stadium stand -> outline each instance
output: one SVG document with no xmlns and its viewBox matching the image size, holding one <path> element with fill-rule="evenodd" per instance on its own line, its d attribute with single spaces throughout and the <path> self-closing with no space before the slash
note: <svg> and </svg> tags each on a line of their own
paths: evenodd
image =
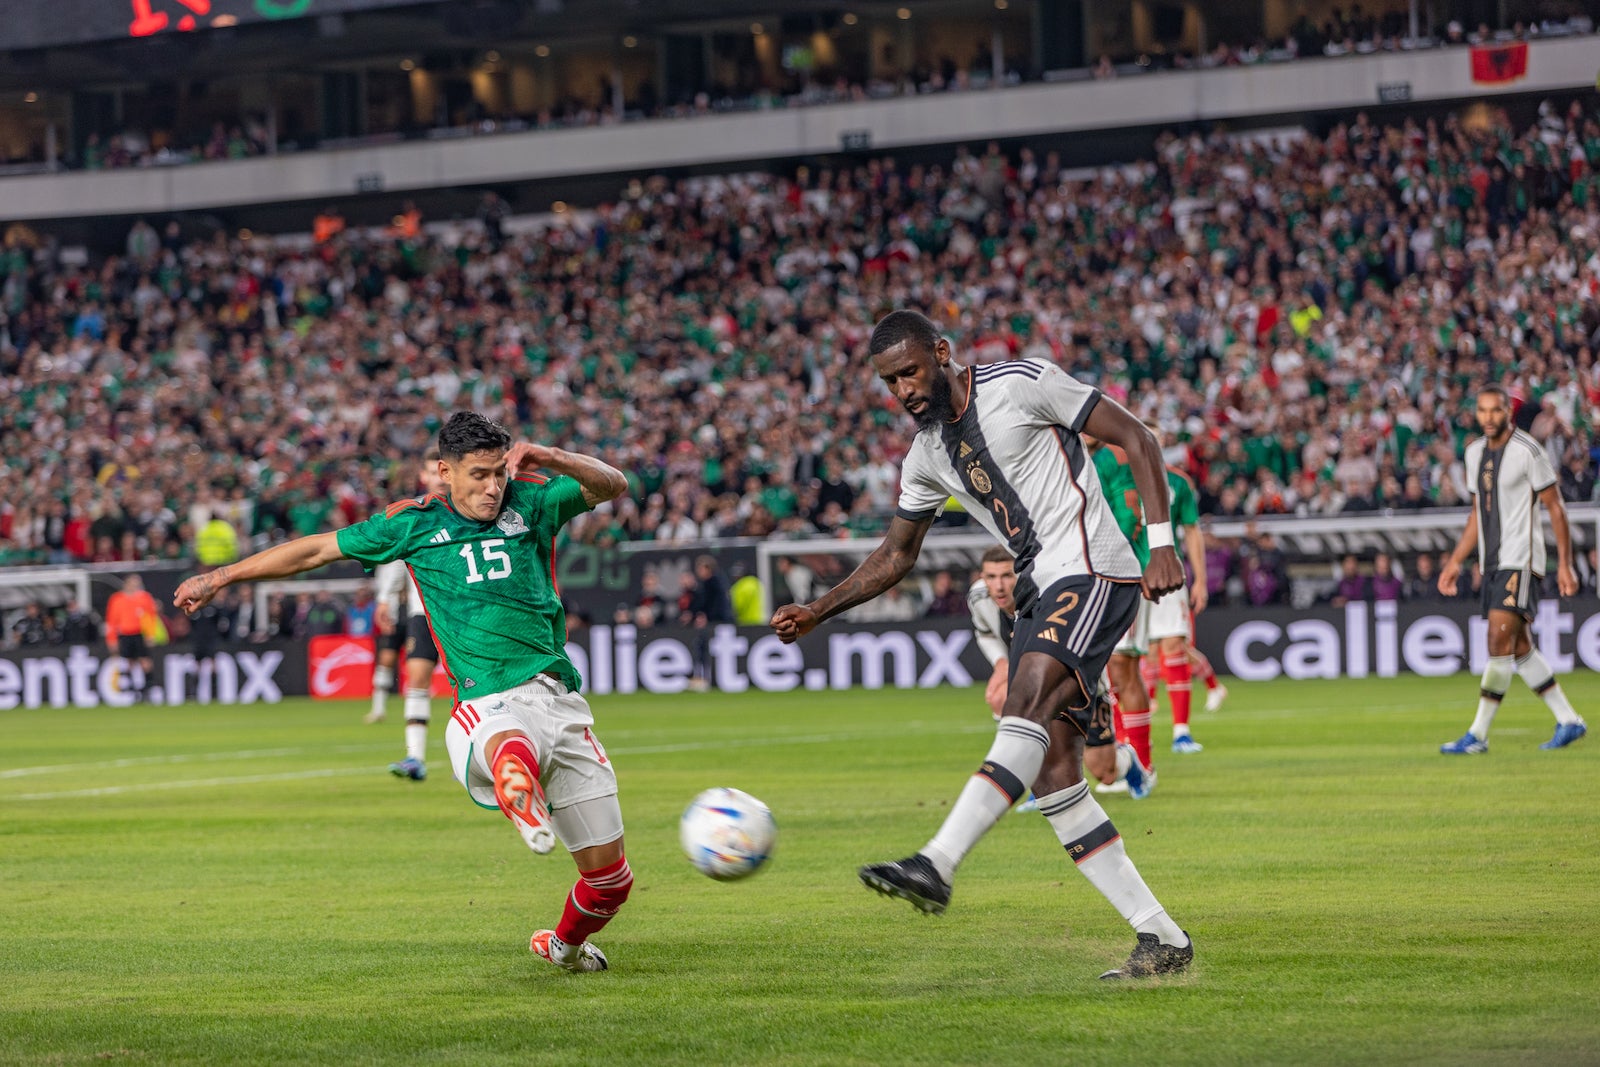
<svg viewBox="0 0 1600 1067">
<path fill-rule="evenodd" d="M 0 300 L 0 420 L 8 443 L 0 473 L 0 562 L 29 563 L 177 558 L 193 555 L 196 530 L 216 514 L 237 525 L 244 547 L 345 524 L 410 491 L 410 465 L 450 406 L 469 403 L 541 438 L 609 455 L 637 478 L 631 497 L 576 524 L 572 536 L 588 542 L 872 533 L 891 509 L 904 431 L 885 394 L 856 387 L 863 334 L 876 314 L 896 304 L 929 308 L 970 359 L 1053 359 L 1162 423 L 1202 494 L 1202 511 L 1219 516 L 1337 513 L 1464 503 L 1459 447 L 1471 430 L 1470 391 L 1487 380 L 1509 386 L 1519 419 L 1552 453 L 1569 500 L 1593 500 L 1600 308 L 1600 123 L 1580 105 L 1544 104 L 1533 124 L 1514 128 L 1504 112 L 1477 126 L 1452 118 L 1379 127 L 1362 116 L 1322 137 L 1162 136 L 1152 160 L 1086 174 L 1063 171 L 1055 157 L 959 149 L 948 164 L 903 166 L 886 157 L 846 170 L 648 180 L 612 203 L 493 239 L 475 223 L 410 237 L 347 230 L 324 243 L 135 225 L 120 253 L 80 262 L 21 225 L 6 233 Z"/>
</svg>

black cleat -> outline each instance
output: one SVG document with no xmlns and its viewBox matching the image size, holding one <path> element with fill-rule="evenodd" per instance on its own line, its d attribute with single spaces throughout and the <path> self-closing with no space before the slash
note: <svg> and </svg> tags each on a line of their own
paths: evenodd
<svg viewBox="0 0 1600 1067">
<path fill-rule="evenodd" d="M 1110 970 L 1099 976 L 1103 980 L 1116 980 L 1134 978 L 1146 978 L 1179 973 L 1185 970 L 1193 959 L 1194 953 L 1192 939 L 1187 945 L 1180 947 L 1164 944 L 1155 933 L 1138 933 L 1136 946 L 1126 963 L 1121 968 Z"/>
<path fill-rule="evenodd" d="M 927 858 L 920 853 L 902 860 L 863 866 L 859 870 L 859 877 L 864 884 L 882 894 L 908 901 L 921 912 L 935 915 L 944 913 L 951 897 L 951 886 L 945 882 Z"/>
</svg>

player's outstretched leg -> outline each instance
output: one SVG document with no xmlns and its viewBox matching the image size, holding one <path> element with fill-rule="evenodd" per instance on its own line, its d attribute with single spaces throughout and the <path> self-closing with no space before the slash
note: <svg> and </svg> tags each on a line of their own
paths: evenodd
<svg viewBox="0 0 1600 1067">
<path fill-rule="evenodd" d="M 634 880 L 627 859 L 623 857 L 599 868 L 582 871 L 567 899 L 562 919 L 554 930 L 542 930 L 534 934 L 529 947 L 536 954 L 565 969 L 577 971 L 595 971 L 608 969 L 607 957 L 588 940 L 612 919 L 628 898 Z"/>
<path fill-rule="evenodd" d="M 607 970 L 609 963 L 604 953 L 589 940 L 615 917 L 629 897 L 634 879 L 625 855 L 621 813 L 615 793 L 562 806 L 552 811 L 552 822 L 571 851 L 580 874 L 566 900 L 561 919 L 552 930 L 541 930 L 534 934 L 529 945 L 535 954 L 558 966 L 575 971 Z"/>
<path fill-rule="evenodd" d="M 515 734 L 499 744 L 490 760 L 495 796 L 500 808 L 513 823 L 529 847 L 537 854 L 548 854 L 555 845 L 555 836 L 551 826 L 549 808 L 539 777 L 539 764 L 533 745 L 525 735 Z"/>
<path fill-rule="evenodd" d="M 863 884 L 883 894 L 905 900 L 926 914 L 942 914 L 951 899 L 951 880 L 957 867 L 977 841 L 1027 792 L 1026 783 L 1036 778 L 1049 742 L 1047 730 L 1030 720 L 1009 714 L 999 723 L 995 742 L 977 772 L 968 781 L 939 832 L 918 854 L 901 860 L 864 866 L 858 871 Z M 1007 704 L 1019 694 L 1020 670 Z"/>
<path fill-rule="evenodd" d="M 1039 810 L 1046 816 L 1061 843 L 1078 868 L 1136 931 L 1137 945 L 1124 967 L 1104 973 L 1101 978 L 1148 977 L 1182 971 L 1193 958 L 1193 946 L 1186 933 L 1175 924 L 1148 888 L 1129 857 L 1119 834 L 1084 782 L 1079 783 L 1039 798 Z"/>
</svg>

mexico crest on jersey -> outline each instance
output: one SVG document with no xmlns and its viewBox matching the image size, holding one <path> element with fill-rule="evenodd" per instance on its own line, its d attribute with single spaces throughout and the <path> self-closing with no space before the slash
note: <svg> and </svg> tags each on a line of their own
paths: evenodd
<svg viewBox="0 0 1600 1067">
<path fill-rule="evenodd" d="M 523 516 L 516 512 L 508 509 L 501 514 L 496 524 L 499 529 L 511 537 L 528 532 L 529 528 Z"/>
</svg>

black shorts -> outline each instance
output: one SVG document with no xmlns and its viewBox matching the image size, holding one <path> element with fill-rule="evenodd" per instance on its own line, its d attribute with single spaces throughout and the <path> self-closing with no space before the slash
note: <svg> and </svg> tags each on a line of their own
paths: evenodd
<svg viewBox="0 0 1600 1067">
<path fill-rule="evenodd" d="M 418 614 L 410 616 L 405 629 L 404 660 L 419 659 L 437 663 L 439 659 L 439 655 L 434 638 L 428 624 L 426 616 Z"/>
<path fill-rule="evenodd" d="M 1534 574 L 1529 568 L 1518 570 L 1500 570 L 1485 576 L 1481 589 L 1482 605 L 1485 616 L 1491 611 L 1504 611 L 1514 613 L 1530 621 L 1536 616 L 1538 599 L 1537 592 L 1542 576 Z"/>
<path fill-rule="evenodd" d="M 146 640 L 143 634 L 126 634 L 117 636 L 117 655 L 129 660 L 147 659 L 150 655 Z"/>
<path fill-rule="evenodd" d="M 1088 574 L 1065 577 L 1048 587 L 1015 622 L 1009 665 L 1013 678 L 1017 666 L 1025 654 L 1037 651 L 1059 661 L 1075 674 L 1083 695 L 1079 706 L 1061 709 L 1057 716 L 1078 726 L 1090 746 L 1110 744 L 1113 740 L 1109 703 L 1096 699 L 1099 680 L 1112 653 L 1135 617 L 1142 594 L 1138 583 L 1117 583 Z"/>
<path fill-rule="evenodd" d="M 388 633 L 378 633 L 376 647 L 378 651 L 391 651 L 397 654 L 403 650 L 407 640 L 408 629 L 405 624 L 396 624 Z"/>
</svg>

